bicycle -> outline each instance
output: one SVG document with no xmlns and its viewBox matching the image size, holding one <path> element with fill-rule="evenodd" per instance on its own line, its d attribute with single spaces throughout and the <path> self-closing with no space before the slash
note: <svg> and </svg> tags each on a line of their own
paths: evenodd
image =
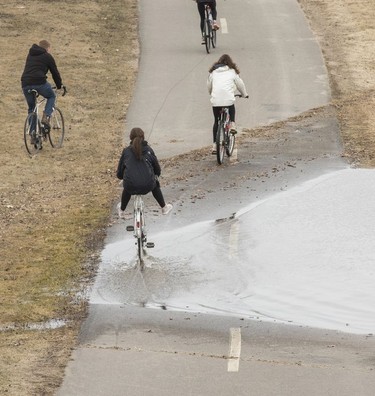
<svg viewBox="0 0 375 396">
<path fill-rule="evenodd" d="M 228 107 L 221 107 L 220 113 L 215 141 L 216 145 L 216 154 L 218 165 L 222 165 L 224 158 L 225 151 L 228 157 L 232 155 L 235 144 L 235 134 L 230 131 L 230 123 L 229 111 Z M 239 94 L 236 94 L 235 97 L 243 97 Z"/>
<path fill-rule="evenodd" d="M 212 12 L 210 6 L 207 4 L 205 4 L 205 13 L 204 30 L 203 32 L 204 42 L 207 53 L 210 53 L 211 44 L 214 49 L 216 46 L 216 31 L 213 27 L 213 21 Z"/>
<path fill-rule="evenodd" d="M 154 248 L 154 242 L 147 242 L 147 237 L 145 220 L 144 211 L 144 204 L 143 200 L 142 195 L 134 195 L 134 221 L 133 226 L 127 226 L 126 229 L 128 231 L 134 231 L 133 235 L 137 240 L 136 244 L 137 248 L 138 261 L 141 271 L 145 270 L 144 269 L 144 262 L 143 258 L 146 253 L 145 248 Z"/>
<path fill-rule="evenodd" d="M 63 115 L 61 111 L 56 105 L 58 92 L 55 86 L 54 88 L 56 95 L 55 107 L 53 108 L 53 112 L 50 118 L 50 126 L 46 127 L 41 121 L 39 107 L 47 100 L 43 96 L 42 100 L 38 100 L 39 94 L 36 89 L 31 89 L 27 92 L 34 94 L 35 106 L 32 112 L 28 114 L 25 122 L 24 131 L 24 141 L 26 149 L 30 156 L 36 155 L 43 147 L 42 142 L 48 140 L 53 148 L 61 148 L 63 143 L 64 135 L 65 131 Z M 66 87 L 62 86 L 63 91 L 62 96 L 64 96 L 67 92 Z"/>
</svg>

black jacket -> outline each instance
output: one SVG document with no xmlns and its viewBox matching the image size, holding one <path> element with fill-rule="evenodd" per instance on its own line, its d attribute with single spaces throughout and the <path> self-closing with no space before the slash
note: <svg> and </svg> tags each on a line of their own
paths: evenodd
<svg viewBox="0 0 375 396">
<path fill-rule="evenodd" d="M 35 44 L 33 44 L 29 51 L 26 61 L 25 67 L 21 78 L 22 86 L 23 87 L 30 85 L 40 85 L 44 84 L 47 80 L 47 75 L 48 71 L 50 71 L 57 88 L 60 89 L 62 85 L 62 80 L 58 70 L 54 59 L 52 55 L 48 53 L 45 49 Z"/>
<path fill-rule="evenodd" d="M 158 160 L 152 148 L 144 140 L 142 151 L 142 159 L 138 161 L 131 146 L 126 147 L 123 151 L 118 163 L 117 172 L 117 178 L 123 179 L 123 185 L 125 190 L 132 195 L 137 194 L 146 194 L 154 189 L 156 185 L 156 180 L 155 175 L 160 177 L 161 169 Z"/>
</svg>

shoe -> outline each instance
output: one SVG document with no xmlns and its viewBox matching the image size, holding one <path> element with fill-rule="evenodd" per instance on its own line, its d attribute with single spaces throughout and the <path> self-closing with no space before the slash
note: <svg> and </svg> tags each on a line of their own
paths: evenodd
<svg viewBox="0 0 375 396">
<path fill-rule="evenodd" d="M 162 209 L 162 214 L 165 215 L 167 214 L 172 210 L 173 206 L 174 205 L 168 204 L 166 204 Z"/>
<path fill-rule="evenodd" d="M 204 45 L 205 45 L 205 38 L 206 37 L 202 36 L 201 44 Z"/>
<path fill-rule="evenodd" d="M 37 140 L 35 135 L 35 131 L 32 131 L 30 134 L 30 141 L 31 145 L 35 145 Z"/>
<path fill-rule="evenodd" d="M 120 201 L 117 205 L 118 217 L 121 219 L 125 219 L 125 211 L 121 210 L 121 205 Z"/>
<path fill-rule="evenodd" d="M 234 122 L 231 122 L 230 129 L 230 133 L 233 134 L 233 135 L 237 133 L 236 126 Z"/>
<path fill-rule="evenodd" d="M 50 117 L 49 117 L 44 113 L 46 112 L 43 112 L 43 116 L 41 122 L 42 123 L 45 130 L 47 133 L 50 129 Z"/>
<path fill-rule="evenodd" d="M 212 149 L 211 153 L 214 155 L 217 153 L 216 148 L 216 143 L 213 143 Z"/>
<path fill-rule="evenodd" d="M 219 30 L 220 28 L 220 27 L 215 20 L 214 22 L 213 20 L 213 25 L 212 26 L 214 30 Z"/>
</svg>

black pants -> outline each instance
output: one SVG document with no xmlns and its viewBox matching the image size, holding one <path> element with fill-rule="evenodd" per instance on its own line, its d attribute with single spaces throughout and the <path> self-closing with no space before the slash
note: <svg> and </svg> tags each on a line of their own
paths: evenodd
<svg viewBox="0 0 375 396">
<path fill-rule="evenodd" d="M 221 107 L 212 107 L 214 116 L 213 133 L 213 142 L 215 143 L 218 124 L 220 118 L 220 114 L 221 110 L 223 107 L 219 106 Z M 228 107 L 230 120 L 231 122 L 235 122 L 235 106 L 234 104 L 230 106 L 225 106 Z"/>
<path fill-rule="evenodd" d="M 154 197 L 162 209 L 165 205 L 165 203 L 163 195 L 161 190 L 159 181 L 158 180 L 155 187 L 152 191 L 152 193 Z M 125 188 L 122 193 L 121 204 L 121 209 L 123 212 L 126 208 L 130 200 L 131 196 L 132 195 L 125 191 Z"/>
<path fill-rule="evenodd" d="M 204 28 L 205 12 L 205 4 L 208 4 L 211 8 L 213 20 L 215 20 L 217 19 L 216 0 L 212 2 L 202 3 L 197 3 L 198 9 L 200 16 L 200 28 L 203 35 Z"/>
</svg>

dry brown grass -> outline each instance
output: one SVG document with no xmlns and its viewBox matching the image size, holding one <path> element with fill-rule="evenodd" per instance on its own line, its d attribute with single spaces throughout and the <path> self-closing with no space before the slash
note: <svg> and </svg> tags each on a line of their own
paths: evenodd
<svg viewBox="0 0 375 396">
<path fill-rule="evenodd" d="M 0 14 L 0 35 L 2 54 L 0 61 L 1 78 L 0 85 L 2 93 L 0 111 L 3 129 L 0 145 L 1 155 L 0 221 L 1 293 L 1 327 L 11 329 L 1 333 L 0 394 L 49 394 L 59 381 L 77 330 L 77 321 L 85 312 L 84 301 L 77 300 L 77 292 L 88 277 L 92 277 L 92 262 L 103 241 L 103 230 L 108 223 L 113 198 L 118 194 L 115 190 L 114 169 L 123 140 L 125 114 L 131 95 L 135 79 L 138 55 L 137 36 L 137 8 L 135 0 L 94 1 L 64 1 L 2 2 Z M 29 46 L 44 37 L 52 43 L 52 51 L 69 92 L 59 103 L 66 120 L 67 134 L 64 149 L 54 150 L 46 145 L 37 158 L 31 159 L 27 156 L 23 143 L 22 131 L 27 108 L 20 86 L 20 78 Z M 68 324 L 65 328 L 40 332 L 23 329 L 25 324 L 46 321 L 57 318 L 65 319 Z M 40 379 L 41 367 L 46 367 L 48 358 L 48 368 Z"/>
<path fill-rule="evenodd" d="M 356 1 L 342 0 L 299 0 L 305 12 L 308 16 L 312 29 L 318 36 L 329 73 L 333 97 L 333 102 L 337 109 L 337 114 L 339 119 L 347 157 L 351 159 L 354 164 L 361 167 L 375 167 L 375 159 L 375 48 L 374 44 L 375 30 L 375 2 L 371 0 L 360 0 Z"/>
</svg>

